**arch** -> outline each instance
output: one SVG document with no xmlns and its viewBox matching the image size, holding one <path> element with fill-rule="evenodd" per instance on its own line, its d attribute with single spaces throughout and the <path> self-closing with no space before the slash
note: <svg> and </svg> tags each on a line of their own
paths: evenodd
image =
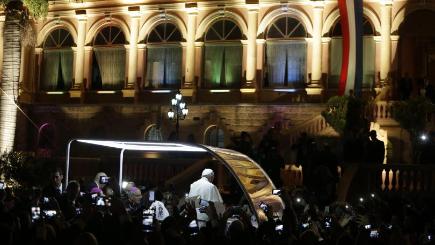
<svg viewBox="0 0 435 245">
<path fill-rule="evenodd" d="M 176 25 L 180 31 L 184 40 L 186 40 L 187 36 L 187 29 L 184 23 L 178 16 L 170 14 L 165 14 L 166 18 L 162 18 L 162 14 L 157 14 L 148 19 L 142 26 L 139 31 L 138 42 L 140 42 L 144 41 L 145 37 L 147 37 L 150 31 L 154 29 L 158 24 L 165 22 L 169 22 Z"/>
<path fill-rule="evenodd" d="M 241 30 L 242 31 L 242 35 L 246 37 L 248 32 L 248 30 L 247 25 L 245 21 L 241 16 L 236 13 L 229 11 L 222 12 L 218 11 L 215 11 L 215 12 L 209 15 L 203 19 L 197 29 L 195 40 L 198 40 L 202 38 L 206 34 L 206 30 L 217 20 L 226 18 L 231 20 L 235 22 Z"/>
<path fill-rule="evenodd" d="M 38 128 L 37 143 L 37 148 L 53 148 L 55 145 L 55 140 L 57 132 L 56 131 L 56 127 L 51 123 L 44 123 Z"/>
<path fill-rule="evenodd" d="M 210 141 L 208 138 L 213 131 L 214 129 L 216 133 L 216 145 L 213 146 L 218 147 L 224 147 L 225 141 L 225 134 L 224 130 L 217 125 L 209 125 L 205 130 L 203 136 L 203 144 L 208 145 L 209 141 Z M 222 136 L 222 141 L 219 140 L 220 136 Z"/>
<path fill-rule="evenodd" d="M 157 124 L 150 124 L 149 127 L 148 125 L 144 131 L 144 140 L 151 141 L 162 141 L 163 139 L 160 128 L 159 128 Z M 149 134 L 153 129 L 158 130 L 157 132 L 161 135 L 157 135 L 157 137 L 155 138 L 151 138 L 150 139 Z"/>
<path fill-rule="evenodd" d="M 334 25 L 337 20 L 338 20 L 340 16 L 339 10 L 338 8 L 331 12 L 325 20 L 323 25 L 322 36 L 325 36 L 330 30 Z M 364 7 L 363 10 L 363 15 L 370 21 L 373 26 L 375 30 L 375 35 L 381 32 L 381 24 L 379 19 L 377 15 L 373 11 L 369 9 Z"/>
<path fill-rule="evenodd" d="M 424 4 L 426 5 L 410 6 L 406 5 L 401 8 L 393 18 L 393 20 L 391 24 L 391 32 L 392 34 L 398 32 L 398 30 L 400 26 L 408 15 L 419 10 L 423 10 L 434 11 L 435 13 L 435 4 Z"/>
<path fill-rule="evenodd" d="M 69 21 L 63 20 L 52 20 L 44 25 L 37 35 L 37 40 L 36 47 L 42 47 L 44 41 L 50 33 L 56 29 L 61 28 L 68 30 L 73 38 L 74 42 L 77 43 L 77 34 L 78 36 L 76 29 L 73 24 L 72 25 Z"/>
<path fill-rule="evenodd" d="M 95 22 L 91 27 L 87 33 L 86 39 L 85 40 L 85 44 L 88 45 L 92 43 L 95 37 L 99 32 L 99 31 L 105 27 L 112 25 L 117 26 L 124 32 L 125 38 L 128 43 L 130 42 L 130 31 L 128 26 L 125 22 L 125 21 L 116 17 L 111 17 L 110 19 L 106 18 L 101 19 Z"/>
<path fill-rule="evenodd" d="M 258 27 L 257 36 L 259 36 L 265 33 L 266 29 L 274 22 L 278 19 L 285 16 L 290 16 L 298 20 L 303 24 L 305 29 L 309 35 L 312 35 L 313 29 L 312 24 L 308 16 L 302 11 L 297 9 L 291 8 L 290 8 L 286 11 L 281 10 L 283 9 L 276 9 L 267 14 L 261 21 Z"/>
</svg>

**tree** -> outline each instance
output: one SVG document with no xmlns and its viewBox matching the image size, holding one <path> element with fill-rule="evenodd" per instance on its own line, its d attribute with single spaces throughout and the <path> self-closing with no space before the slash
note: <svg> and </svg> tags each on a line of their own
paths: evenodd
<svg viewBox="0 0 435 245">
<path fill-rule="evenodd" d="M 419 154 L 419 135 L 423 133 L 426 127 L 428 114 L 434 112 L 435 108 L 426 98 L 421 96 L 415 97 L 405 101 L 398 101 L 393 104 L 393 117 L 400 125 L 403 129 L 407 130 L 410 135 L 410 138 L 412 146 L 412 159 L 416 162 L 418 162 Z"/>
<path fill-rule="evenodd" d="M 19 88 L 19 83 L 21 60 L 21 49 L 23 45 L 32 45 L 32 41 L 36 38 L 31 23 L 31 18 L 40 18 L 46 16 L 48 12 L 48 0 L 24 0 L 24 4 L 19 0 L 1 0 L 6 16 L 4 28 L 3 56 L 1 89 L 0 106 L 0 151 L 8 151 L 13 148 L 14 142 L 17 113 L 17 109 L 16 104 L 18 100 Z"/>
</svg>

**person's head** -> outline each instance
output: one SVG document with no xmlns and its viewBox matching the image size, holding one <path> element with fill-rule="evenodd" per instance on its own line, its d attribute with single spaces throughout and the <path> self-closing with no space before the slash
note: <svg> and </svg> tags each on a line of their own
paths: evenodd
<svg viewBox="0 0 435 245">
<path fill-rule="evenodd" d="M 213 181 L 214 177 L 214 173 L 212 169 L 204 169 L 201 176 L 202 177 L 208 178 L 207 179 L 211 184 Z"/>
<path fill-rule="evenodd" d="M 69 198 L 73 200 L 77 198 L 80 192 L 80 184 L 76 181 L 70 181 L 68 184 L 66 191 Z"/>
<path fill-rule="evenodd" d="M 107 177 L 107 174 L 103 172 L 98 172 L 100 173 L 97 173 L 94 179 L 94 181 L 100 188 L 104 187 L 105 184 L 100 184 L 100 179 L 102 176 Z"/>
<path fill-rule="evenodd" d="M 140 189 L 136 187 L 133 187 L 129 189 L 127 195 L 128 195 L 128 199 L 130 203 L 136 204 L 140 204 L 142 199 L 141 189 L 140 191 Z"/>
<path fill-rule="evenodd" d="M 60 187 L 62 183 L 63 179 L 63 173 L 61 169 L 60 168 L 56 168 L 52 173 L 51 175 L 53 184 L 57 187 Z"/>
<path fill-rule="evenodd" d="M 371 130 L 369 133 L 369 137 L 373 140 L 377 138 L 377 134 L 375 130 Z"/>
</svg>

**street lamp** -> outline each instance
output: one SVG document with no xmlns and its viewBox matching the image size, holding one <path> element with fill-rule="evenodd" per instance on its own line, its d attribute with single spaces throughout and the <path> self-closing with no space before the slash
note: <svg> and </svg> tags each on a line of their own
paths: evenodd
<svg viewBox="0 0 435 245">
<path fill-rule="evenodd" d="M 178 91 L 174 98 L 171 99 L 171 106 L 168 112 L 167 113 L 169 119 L 171 120 L 175 120 L 176 124 L 176 131 L 175 131 L 177 141 L 179 138 L 179 120 L 184 120 L 188 113 L 188 109 L 186 104 L 182 99 L 182 94 Z"/>
</svg>

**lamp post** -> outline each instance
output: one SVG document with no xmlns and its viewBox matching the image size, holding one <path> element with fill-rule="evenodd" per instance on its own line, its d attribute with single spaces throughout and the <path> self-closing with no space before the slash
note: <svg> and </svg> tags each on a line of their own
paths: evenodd
<svg viewBox="0 0 435 245">
<path fill-rule="evenodd" d="M 182 99 L 182 94 L 178 91 L 175 96 L 175 97 L 171 99 L 171 106 L 168 112 L 167 113 L 169 119 L 171 120 L 175 120 L 176 126 L 176 131 L 175 131 L 177 141 L 179 138 L 179 120 L 184 120 L 186 116 L 188 113 L 188 109 L 186 104 Z"/>
</svg>

